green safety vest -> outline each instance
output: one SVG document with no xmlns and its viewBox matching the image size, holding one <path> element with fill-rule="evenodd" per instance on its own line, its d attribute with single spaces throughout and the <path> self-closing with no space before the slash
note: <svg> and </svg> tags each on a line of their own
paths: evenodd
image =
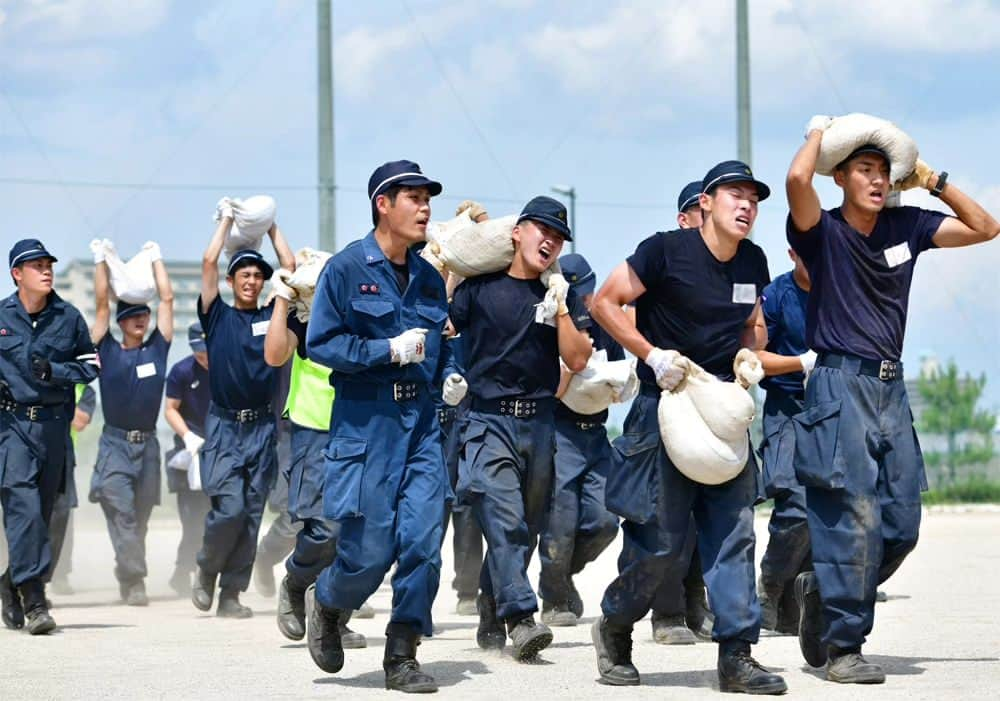
<svg viewBox="0 0 1000 701">
<path fill-rule="evenodd" d="M 75 393 L 75 404 L 79 402 L 85 390 L 86 386 L 85 384 L 76 384 L 74 389 Z M 78 431 L 74 428 L 71 427 L 71 439 L 75 448 Z M 71 425 L 72 423 L 72 416 L 71 418 Z"/>
<path fill-rule="evenodd" d="M 308 359 L 303 359 L 295 352 L 293 358 L 289 390 L 286 402 L 284 413 L 293 423 L 303 427 L 326 432 L 329 428 L 332 408 L 335 392 L 329 381 L 331 370 Z"/>
</svg>

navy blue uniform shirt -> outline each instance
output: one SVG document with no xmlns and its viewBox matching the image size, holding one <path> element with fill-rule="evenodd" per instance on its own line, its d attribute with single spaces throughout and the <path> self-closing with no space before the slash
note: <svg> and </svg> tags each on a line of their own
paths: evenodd
<svg viewBox="0 0 1000 701">
<path fill-rule="evenodd" d="M 81 410 L 84 413 L 92 417 L 96 407 L 96 391 L 89 385 L 85 386 L 80 398 L 76 403 L 76 408 Z"/>
<path fill-rule="evenodd" d="M 197 302 L 199 319 L 205 332 L 210 369 L 209 380 L 213 402 L 221 407 L 234 410 L 259 408 L 270 403 L 274 392 L 275 370 L 264 361 L 264 341 L 273 311 L 273 304 L 253 310 L 240 310 L 224 302 L 218 295 L 205 313 L 200 294 Z"/>
<path fill-rule="evenodd" d="M 160 406 L 166 374 L 166 365 L 170 344 L 163 336 L 156 327 L 147 339 L 137 348 L 126 349 L 108 332 L 97 342 L 102 364 L 100 386 L 105 423 L 119 429 L 153 431 L 160 411 Z"/>
<path fill-rule="evenodd" d="M 669 232 L 659 232 L 641 242 L 627 262 L 647 290 L 636 299 L 636 321 L 639 332 L 654 346 L 666 350 L 676 350 L 722 380 L 733 379 L 732 363 L 740 347 L 740 337 L 762 291 L 770 281 L 765 254 L 759 246 L 746 239 L 740 241 L 735 256 L 727 262 L 719 261 L 708 248 L 698 229 L 681 229 Z M 637 364 L 637 376 L 644 383 L 656 385 L 654 373 L 643 361 Z"/>
<path fill-rule="evenodd" d="M 416 382 L 422 385 L 439 385 L 448 350 L 442 343 L 442 331 L 448 313 L 445 286 L 440 274 L 411 247 L 406 254 L 409 278 L 405 291 L 401 290 L 395 272 L 379 246 L 372 231 L 362 239 L 351 243 L 328 261 L 318 281 L 306 335 L 308 358 L 331 369 L 331 384 L 352 381 L 386 384 L 398 381 Z M 389 339 L 413 328 L 427 329 L 424 362 L 401 365 L 391 362 Z"/>
<path fill-rule="evenodd" d="M 452 323 L 463 336 L 466 361 L 466 378 L 472 395 L 489 400 L 507 397 L 519 397 L 535 399 L 554 397 L 559 383 L 560 371 L 557 329 L 550 323 L 535 323 L 536 306 L 545 298 L 547 290 L 540 280 L 525 280 L 512 277 L 505 271 L 469 278 L 455 289 L 450 312 Z M 581 329 L 590 327 L 590 318 L 577 294 L 571 288 L 566 301 L 575 325 Z"/>
<path fill-rule="evenodd" d="M 624 360 L 625 356 L 624 350 L 621 345 L 606 332 L 602 327 L 592 320 L 588 311 L 587 316 L 591 324 L 588 329 L 588 333 L 593 342 L 594 350 L 606 350 L 608 361 L 617 361 Z M 596 414 L 588 415 L 579 414 L 560 402 L 557 406 L 555 412 L 557 418 L 562 418 L 574 421 L 579 421 L 591 423 L 605 423 L 608 417 L 608 410 L 604 410 Z"/>
<path fill-rule="evenodd" d="M 810 274 L 811 286 L 807 311 L 807 345 L 814 351 L 847 354 L 870 359 L 898 360 L 901 356 L 913 267 L 919 254 L 935 245 L 932 240 L 946 214 L 906 206 L 881 210 L 871 235 L 863 236 L 845 221 L 839 208 L 822 212 L 819 223 L 808 232 L 798 233 L 789 214 L 787 222 L 787 240 L 805 263 Z"/>
<path fill-rule="evenodd" d="M 189 428 L 197 435 L 204 438 L 205 434 L 204 426 L 211 398 L 209 382 L 209 371 L 198 364 L 194 356 L 189 355 L 171 367 L 166 379 L 166 397 L 180 401 L 179 413 Z"/>
<path fill-rule="evenodd" d="M 798 286 L 794 279 L 793 271 L 790 271 L 779 276 L 763 290 L 762 308 L 768 332 L 768 343 L 766 350 L 782 356 L 800 356 L 808 350 L 805 340 L 806 310 L 809 293 Z M 804 372 L 797 372 L 765 377 L 760 383 L 761 387 L 768 391 L 775 389 L 791 394 L 800 393 L 804 390 Z"/>
<path fill-rule="evenodd" d="M 0 379 L 15 402 L 28 405 L 72 405 L 75 397 L 74 385 L 91 383 L 98 375 L 95 351 L 86 322 L 76 308 L 62 300 L 55 292 L 50 293 L 45 308 L 32 320 L 15 292 L 0 303 Z M 31 355 L 40 355 L 51 363 L 51 378 L 47 381 L 37 380 L 31 371 Z"/>
</svg>

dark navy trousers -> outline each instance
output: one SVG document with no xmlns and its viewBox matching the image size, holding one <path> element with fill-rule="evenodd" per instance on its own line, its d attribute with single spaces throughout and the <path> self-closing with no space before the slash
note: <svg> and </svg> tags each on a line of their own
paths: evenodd
<svg viewBox="0 0 1000 701">
<path fill-rule="evenodd" d="M 611 458 L 611 448 L 604 425 L 600 423 L 588 424 L 582 429 L 577 421 L 557 417 L 555 424 L 556 451 L 554 458 L 554 482 L 550 506 L 545 517 L 539 548 L 541 567 L 538 593 L 544 601 L 556 604 L 567 604 L 571 594 L 571 577 L 582 571 L 586 564 L 596 559 L 616 538 L 619 520 L 605 508 L 605 481 Z"/>
<path fill-rule="evenodd" d="M 275 428 L 273 416 L 269 413 L 255 421 L 241 423 L 229 417 L 221 417 L 211 409 L 206 418 L 206 438 L 200 452 L 200 466 L 203 490 L 211 501 L 211 508 L 206 518 L 203 545 L 197 557 L 199 567 L 208 574 L 219 574 L 219 585 L 223 590 L 244 591 L 248 588 L 256 552 L 257 537 L 267 496 L 273 485 L 276 473 Z"/>
<path fill-rule="evenodd" d="M 99 503 L 105 516 L 115 556 L 115 576 L 121 584 L 130 584 L 145 578 L 147 571 L 145 542 L 149 519 L 153 509 L 160 502 L 160 446 L 155 434 L 148 434 L 142 442 L 128 442 L 125 431 L 105 424 L 99 443 L 97 461 L 91 481 L 89 501 Z"/>
<path fill-rule="evenodd" d="M 673 568 L 686 572 L 688 545 L 692 513 L 697 527 L 698 545 L 711 609 L 715 616 L 713 639 L 720 641 L 735 639 L 756 643 L 760 627 L 760 609 L 755 592 L 753 506 L 759 495 L 757 468 L 751 452 L 744 470 L 731 481 L 715 486 L 700 485 L 681 474 L 668 458 L 660 438 L 657 414 L 658 398 L 642 393 L 635 399 L 625 423 L 623 435 L 614 442 L 613 458 L 606 489 L 606 504 L 610 510 L 625 517 L 623 549 L 618 561 L 619 575 L 607 588 L 602 602 L 603 613 L 614 625 L 631 626 L 648 612 L 665 573 Z"/>
<path fill-rule="evenodd" d="M 323 453 L 329 441 L 329 434 L 325 431 L 319 431 L 292 424 L 291 433 L 291 462 L 288 477 L 288 513 L 293 523 L 300 523 L 301 527 L 296 534 L 294 549 L 285 562 L 286 572 L 302 588 L 314 583 L 321 572 L 332 563 L 336 554 L 336 544 L 340 529 L 340 524 L 323 519 L 323 486 L 325 474 L 325 461 Z"/>
<path fill-rule="evenodd" d="M 858 361 L 847 360 L 841 369 L 822 366 L 822 356 L 807 385 L 804 411 L 795 416 L 795 471 L 805 490 L 813 563 L 823 604 L 826 643 L 845 649 L 862 645 L 873 626 L 876 586 L 893 574 L 917 543 L 921 512 L 921 490 L 926 488 L 926 476 L 903 379 L 886 381 L 858 374 Z"/>
</svg>

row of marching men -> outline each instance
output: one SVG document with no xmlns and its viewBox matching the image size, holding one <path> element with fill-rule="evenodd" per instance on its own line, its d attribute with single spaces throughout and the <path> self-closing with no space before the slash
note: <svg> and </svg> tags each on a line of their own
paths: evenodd
<svg viewBox="0 0 1000 701">
<path fill-rule="evenodd" d="M 875 146 L 857 149 L 837 167 L 845 205 L 831 214 L 819 210 L 811 180 L 824 126 L 812 127 L 788 177 L 789 233 L 797 269 L 771 283 L 764 253 L 746 238 L 770 189 L 739 161 L 720 162 L 681 199 L 680 229 L 646 238 L 587 304 L 589 268 L 578 257 L 566 260 L 568 276 L 548 270 L 572 235 L 561 203 L 541 196 L 527 203 L 512 231 L 514 255 L 508 269 L 465 280 L 449 300 L 441 274 L 418 254 L 440 186 L 407 160 L 376 168 L 368 186 L 374 229 L 325 263 L 307 308 L 296 304 L 301 292 L 288 283 L 296 261 L 276 224 L 268 230 L 282 269 L 276 271 L 251 248 L 231 254 L 226 273 L 234 304 L 219 297 L 218 260 L 234 218 L 224 210 L 205 255 L 198 311 L 205 338 L 210 395 L 202 433 L 167 413 L 210 501 L 192 585 L 194 606 L 234 618 L 252 615 L 238 600 L 250 581 L 262 511 L 275 477 L 277 433 L 271 405 L 276 368 L 292 361 L 286 413 L 291 422 L 288 513 L 302 524 L 279 591 L 278 626 L 291 638 L 306 637 L 315 664 L 333 674 L 344 665 L 344 648 L 361 643 L 347 625 L 393 566 L 393 607 L 386 633 L 386 687 L 409 692 L 434 691 L 437 684 L 415 661 L 418 641 L 431 633 L 447 504 L 471 513 L 487 544 L 476 598 L 479 646 L 500 649 L 510 641 L 515 659 L 530 660 L 553 641 L 549 624 L 573 624 L 583 609 L 571 578 L 615 537 L 613 512 L 625 518 L 618 577 L 607 587 L 592 633 L 602 682 L 621 685 L 640 683 L 631 656 L 633 624 L 661 602 L 668 621 L 703 628 L 702 585 L 689 579 L 695 542 L 709 597 L 721 690 L 782 694 L 787 684 L 750 656 L 762 622 L 753 565 L 753 505 L 762 494 L 752 453 L 740 473 L 721 485 L 703 485 L 678 472 L 660 443 L 657 408 L 661 393 L 679 389 L 694 363 L 712 375 L 750 386 L 764 373 L 793 376 L 771 386 L 765 411 L 765 475 L 778 504 L 772 526 L 777 533 L 801 532 L 804 490 L 815 572 L 801 572 L 809 548 L 776 548 L 761 583 L 766 618 L 779 628 L 793 574 L 800 641 L 806 660 L 840 682 L 882 682 L 884 673 L 860 654 L 871 623 L 876 581 L 892 573 L 916 542 L 920 495 L 876 493 L 885 487 L 849 471 L 851 461 L 906 477 L 920 465 L 913 429 L 884 435 L 876 454 L 848 455 L 864 443 L 845 440 L 869 424 L 895 426 L 907 404 L 898 361 L 912 261 L 926 247 L 967 245 L 996 236 L 996 220 L 929 168 L 906 180 L 934 191 L 957 212 L 954 218 L 908 207 L 881 211 L 889 186 L 889 155 Z M 26 240 L 11 249 L 11 266 L 19 289 L 5 304 L 0 340 L 4 345 L 4 514 L 12 554 L 4 591 L 4 622 L 38 634 L 53 629 L 41 582 L 52 560 L 44 528 L 61 481 L 34 455 L 20 457 L 40 440 L 65 474 L 67 387 L 93 379 L 100 363 L 106 422 L 91 492 L 107 515 L 123 599 L 142 602 L 148 464 L 160 460 L 153 432 L 160 397 L 141 381 L 162 376 L 172 328 L 170 284 L 154 243 L 150 251 L 161 299 L 156 328 L 148 338 L 149 307 L 119 303 L 116 315 L 124 341 L 110 338 L 106 276 L 96 260 L 97 320 L 84 336 L 79 314 L 51 293 L 52 257 L 37 240 Z M 640 358 L 638 395 L 608 461 L 604 418 L 566 413 L 556 399 L 570 375 L 584 371 L 595 344 L 615 353 L 616 343 Z M 526 566 L 549 517 L 543 544 L 542 617 Z M 857 324 L 857 310 L 838 307 L 845 284 L 859 292 L 865 314 L 886 323 Z M 885 555 L 863 572 L 852 563 L 872 540 Z M 887 523 L 861 523 L 858 504 L 876 501 Z M 820 508 L 848 520 L 847 536 L 812 516 Z M 888 279 L 903 298 L 903 317 L 881 287 Z M 868 417 L 859 401 L 877 395 L 886 409 Z M 31 489 L 21 488 L 11 470 L 35 470 Z M 452 480 L 445 466 L 442 428 L 452 442 Z M 258 305 L 267 279 L 276 291 L 273 304 Z M 805 339 L 801 340 L 803 293 L 810 286 Z M 864 267 L 838 252 L 845 247 L 870 259 Z M 692 593 L 683 604 L 679 581 L 687 579 Z M 814 375 L 804 393 L 800 372 Z"/>
</svg>

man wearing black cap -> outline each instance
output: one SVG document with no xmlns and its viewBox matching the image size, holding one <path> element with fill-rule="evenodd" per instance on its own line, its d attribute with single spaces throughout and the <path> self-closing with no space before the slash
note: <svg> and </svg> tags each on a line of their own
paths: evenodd
<svg viewBox="0 0 1000 701">
<path fill-rule="evenodd" d="M 805 392 L 805 410 L 795 417 L 796 475 L 806 488 L 806 503 L 815 572 L 799 574 L 795 586 L 800 608 L 799 638 L 804 657 L 811 666 L 826 666 L 828 680 L 847 683 L 879 683 L 885 680 L 881 667 L 862 658 L 861 647 L 873 627 L 876 586 L 889 577 L 917 543 L 920 517 L 920 492 L 926 481 L 900 365 L 912 271 L 918 255 L 929 248 L 966 246 L 994 239 L 1000 231 L 997 220 L 947 180 L 947 172 L 936 173 L 921 160 L 897 188 L 923 187 L 953 210 L 955 217 L 914 207 L 884 208 L 891 188 L 888 154 L 872 145 L 863 145 L 835 168 L 834 181 L 844 191 L 841 207 L 823 211 L 812 181 L 829 117 L 816 116 L 808 123 L 806 142 L 793 159 L 786 182 L 790 213 L 787 224 L 788 241 L 807 267 L 811 283 L 806 319 L 806 343 L 819 355 Z"/>
<path fill-rule="evenodd" d="M 376 168 L 367 185 L 374 230 L 330 258 L 317 284 L 306 336 L 306 356 L 329 370 L 336 396 L 329 426 L 330 439 L 325 451 L 324 516 L 340 525 L 336 559 L 306 592 L 308 650 L 316 664 L 329 674 L 341 670 L 344 660 L 341 623 L 376 591 L 394 562 L 393 607 L 386 633 L 384 667 L 386 688 L 410 692 L 436 692 L 437 684 L 415 661 L 419 636 L 433 634 L 431 608 L 439 583 L 441 531 L 449 488 L 442 456 L 440 432 L 431 387 L 440 385 L 446 360 L 442 334 L 447 315 L 446 289 L 439 273 L 415 252 L 414 245 L 425 240 L 432 196 L 441 193 L 441 185 L 425 176 L 414 161 L 393 161 Z"/>
<path fill-rule="evenodd" d="M 160 451 L 155 431 L 166 372 L 166 363 L 173 332 L 173 292 L 157 243 L 148 242 L 142 247 L 150 253 L 159 299 L 156 329 L 145 339 L 151 315 L 148 304 L 133 304 L 120 300 L 117 305 L 116 320 L 122 333 L 122 342 L 117 341 L 110 332 L 109 272 L 100 243 L 90 246 L 95 252 L 95 320 L 91 328 L 91 337 L 103 362 L 100 384 L 104 425 L 89 494 L 90 501 L 101 504 L 115 553 L 115 574 L 122 600 L 130 606 L 148 606 L 144 582 L 147 573 L 145 543 L 148 520 L 160 494 Z"/>
<path fill-rule="evenodd" d="M 565 240 L 572 240 L 563 205 L 548 197 L 535 197 L 524 207 L 513 230 L 514 258 L 507 270 L 466 280 L 455 291 L 450 312 L 455 330 L 463 335 L 468 385 L 471 399 L 462 430 L 463 453 L 460 460 L 457 490 L 460 501 L 472 506 L 488 545 L 480 580 L 478 644 L 485 649 L 502 648 L 510 635 L 515 659 L 529 660 L 552 641 L 552 632 L 533 618 L 538 605 L 526 571 L 541 528 L 553 478 L 555 394 L 560 380 L 560 356 L 572 372 L 583 370 L 591 352 L 590 340 L 580 329 L 589 325 L 589 319 L 578 298 L 561 274 L 551 274 L 547 290 L 539 278 L 557 259 Z"/>
<path fill-rule="evenodd" d="M 205 332 L 210 367 L 209 382 L 212 399 L 205 422 L 204 444 L 200 447 L 200 467 L 202 486 L 212 505 L 205 522 L 205 532 L 192 585 L 192 602 L 198 610 L 210 611 L 217 582 L 220 588 L 217 616 L 233 618 L 249 618 L 253 611 L 239 602 L 239 595 L 249 584 L 255 556 L 257 536 L 265 502 L 276 475 L 275 426 L 271 405 L 274 389 L 274 370 L 263 360 L 264 341 L 274 305 L 258 308 L 258 299 L 273 270 L 259 252 L 247 249 L 235 252 L 230 259 L 225 280 L 233 291 L 234 305 L 228 305 L 220 299 L 218 258 L 233 224 L 232 210 L 223 209 L 221 219 L 202 258 L 202 289 L 198 305 L 199 320 Z M 294 269 L 294 256 L 275 222 L 267 232 L 282 267 Z"/>
<path fill-rule="evenodd" d="M 753 506 L 758 497 L 756 464 L 751 453 L 741 474 L 718 486 L 703 485 L 683 476 L 670 460 L 660 438 L 657 410 L 661 392 L 674 390 L 684 378 L 685 358 L 725 381 L 735 378 L 745 386 L 755 379 L 743 374 L 750 364 L 760 365 L 752 350 L 764 347 L 766 336 L 758 299 L 769 278 L 764 251 L 747 239 L 757 214 L 758 203 L 770 194 L 769 187 L 755 179 L 748 165 L 728 160 L 712 168 L 704 178 L 700 206 L 704 214 L 703 227 L 656 234 L 640 243 L 635 253 L 615 269 L 597 295 L 592 311 L 596 320 L 627 349 L 645 361 L 637 367 L 641 387 L 625 423 L 623 436 L 616 441 L 605 493 L 608 508 L 625 517 L 618 578 L 607 588 L 602 603 L 603 614 L 592 629 L 602 682 L 617 685 L 635 685 L 641 680 L 631 660 L 631 628 L 648 610 L 664 573 L 683 557 L 692 514 L 696 521 L 699 550 L 714 615 L 713 638 L 719 643 L 718 672 L 721 691 L 779 694 L 787 689 L 784 679 L 763 669 L 749 654 L 759 635 L 760 611 L 755 592 Z M 621 306 L 636 300 L 636 324 L 632 324 Z"/>
<path fill-rule="evenodd" d="M 0 303 L 0 501 L 9 553 L 8 569 L 0 578 L 0 616 L 7 628 L 26 628 L 33 635 L 49 633 L 57 626 L 47 610 L 43 580 L 53 565 L 47 527 L 56 497 L 64 490 L 69 433 L 75 385 L 89 383 L 98 376 L 99 363 L 83 317 L 53 291 L 53 264 L 56 260 L 36 238 L 17 241 L 9 252 L 9 266 L 17 291 Z"/>
<path fill-rule="evenodd" d="M 209 380 L 207 344 L 200 321 L 189 326 L 187 335 L 191 354 L 172 366 L 166 377 L 165 391 L 164 418 L 175 433 L 173 448 L 166 453 L 167 465 L 182 451 L 187 451 L 189 457 L 197 456 L 204 441 L 206 416 L 211 398 Z M 167 485 L 170 492 L 176 493 L 178 513 L 182 528 L 181 540 L 178 546 L 174 572 L 169 581 L 170 586 L 181 596 L 190 596 L 192 574 L 196 567 L 196 555 L 204 535 L 205 518 L 211 506 L 209 499 L 200 487 L 200 473 L 192 480 L 189 471 L 199 463 L 189 462 L 184 469 L 171 468 L 167 470 Z"/>
<path fill-rule="evenodd" d="M 579 414 L 559 401 L 555 407 L 555 447 L 552 496 L 544 517 L 539 544 L 540 563 L 539 594 L 543 600 L 542 622 L 552 626 L 575 626 L 583 611 L 583 602 L 573 582 L 573 577 L 603 552 L 618 534 L 618 520 L 604 506 L 605 480 L 610 459 L 610 445 L 605 427 L 608 414 L 607 409 L 593 414 Z M 624 350 L 601 327 L 590 320 L 589 310 L 596 284 L 595 274 L 583 255 L 572 253 L 559 258 L 560 268 L 571 289 L 581 300 L 584 310 L 577 322 L 591 322 L 587 329 L 595 350 L 605 350 L 608 361 L 624 360 Z M 559 394 L 564 393 L 572 374 L 564 373 Z"/>
</svg>

